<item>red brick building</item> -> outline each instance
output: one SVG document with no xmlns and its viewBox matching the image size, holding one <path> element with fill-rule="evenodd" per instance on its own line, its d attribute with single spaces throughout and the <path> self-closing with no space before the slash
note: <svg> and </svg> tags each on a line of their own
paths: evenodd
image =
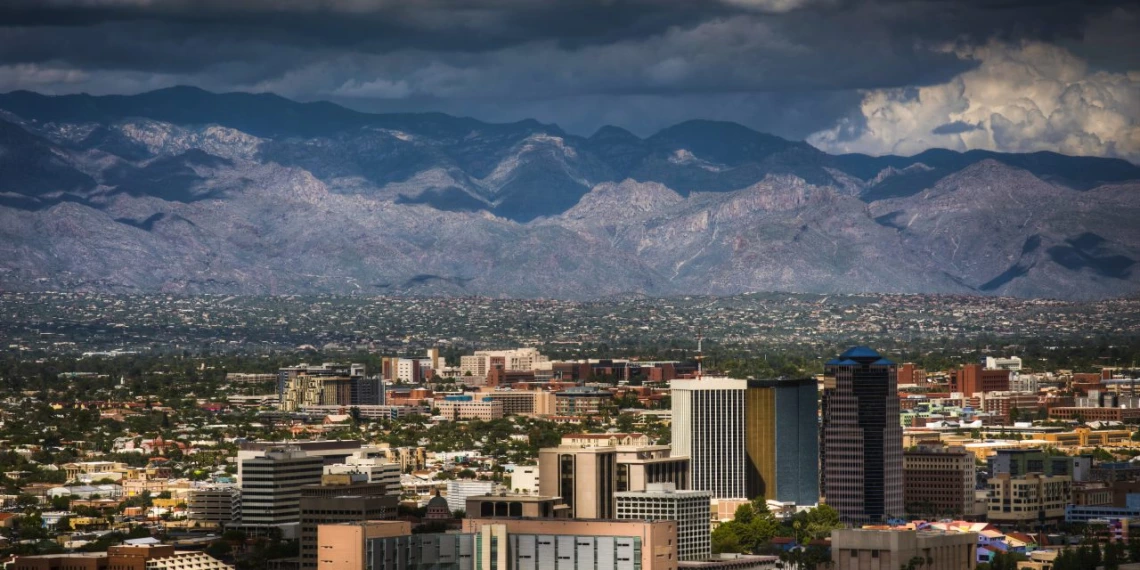
<svg viewBox="0 0 1140 570">
<path fill-rule="evenodd" d="M 950 386 L 951 392 L 959 392 L 968 396 L 981 392 L 1005 392 L 1009 391 L 1010 370 L 992 370 L 986 369 L 980 364 L 968 364 L 959 369 L 950 371 Z"/>
</svg>

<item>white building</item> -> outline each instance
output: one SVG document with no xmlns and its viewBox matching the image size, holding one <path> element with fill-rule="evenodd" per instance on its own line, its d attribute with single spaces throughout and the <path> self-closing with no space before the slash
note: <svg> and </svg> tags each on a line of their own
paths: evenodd
<svg viewBox="0 0 1140 570">
<path fill-rule="evenodd" d="M 710 513 L 712 493 L 708 491 L 678 491 L 673 483 L 650 483 L 645 491 L 631 491 L 615 493 L 617 519 L 656 520 L 667 520 L 676 521 L 678 541 L 677 546 L 678 560 L 685 561 L 708 559 L 711 555 Z"/>
<path fill-rule="evenodd" d="M 691 463 L 691 489 L 711 491 L 716 498 L 747 498 L 745 476 L 746 466 L 745 447 L 745 396 L 748 381 L 721 377 L 706 377 L 699 380 L 674 380 L 670 383 L 672 406 L 672 454 L 679 456 L 689 456 Z"/>
<path fill-rule="evenodd" d="M 490 481 L 483 481 L 464 479 L 458 480 L 451 480 L 447 482 L 446 497 L 449 509 L 454 513 L 456 511 L 465 511 L 467 498 L 473 496 L 480 496 L 489 495 L 493 493 L 495 489 L 495 483 Z"/>
<path fill-rule="evenodd" d="M 1021 374 L 1017 372 L 1011 372 L 1009 383 L 1011 392 L 1035 393 L 1039 391 L 1039 377 L 1035 374 Z"/>
<path fill-rule="evenodd" d="M 548 362 L 549 358 L 541 354 L 534 348 L 520 348 L 512 350 L 490 351 L 477 351 L 472 355 L 462 356 L 460 362 L 460 372 L 462 376 L 468 373 L 475 377 L 485 377 L 494 364 L 502 363 L 504 370 L 510 371 L 534 371 L 539 364 Z"/>
<path fill-rule="evenodd" d="M 346 458 L 343 463 L 328 465 L 324 467 L 324 474 L 331 474 L 359 473 L 367 475 L 369 483 L 382 482 L 386 484 L 385 495 L 398 497 L 402 494 L 401 479 L 402 470 L 399 464 L 388 462 L 379 448 L 364 448 Z"/>
<path fill-rule="evenodd" d="M 1019 372 L 1022 368 L 1022 358 L 1015 356 L 1010 357 L 985 357 L 984 368 L 989 369 L 996 369 L 1009 370 L 1013 372 Z"/>
<path fill-rule="evenodd" d="M 518 494 L 535 495 L 539 495 L 539 467 L 536 465 L 528 465 L 524 466 L 516 466 L 511 473 L 511 484 L 512 492 Z"/>
<path fill-rule="evenodd" d="M 320 456 L 310 455 L 298 448 L 283 446 L 256 452 L 245 451 L 239 452 L 239 483 L 241 491 L 241 526 L 265 527 L 300 523 L 300 498 L 302 485 L 320 485 L 324 461 Z"/>
</svg>

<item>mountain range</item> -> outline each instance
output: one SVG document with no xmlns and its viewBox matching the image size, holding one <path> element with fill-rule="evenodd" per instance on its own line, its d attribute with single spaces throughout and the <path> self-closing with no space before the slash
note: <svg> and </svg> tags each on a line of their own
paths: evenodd
<svg viewBox="0 0 1140 570">
<path fill-rule="evenodd" d="M 496 124 L 438 114 L 366 114 L 328 103 L 299 103 L 270 94 L 214 93 L 180 86 L 133 96 L 48 96 L 22 91 L 0 95 L 0 288 L 14 290 L 79 290 L 112 292 L 452 294 L 576 298 L 629 294 L 732 294 L 749 291 L 948 293 L 1091 299 L 1140 293 L 1140 223 L 1140 167 L 1120 159 L 933 149 L 914 156 L 835 155 L 733 123 L 693 120 L 643 138 L 611 125 L 585 138 L 533 120 Z"/>
</svg>

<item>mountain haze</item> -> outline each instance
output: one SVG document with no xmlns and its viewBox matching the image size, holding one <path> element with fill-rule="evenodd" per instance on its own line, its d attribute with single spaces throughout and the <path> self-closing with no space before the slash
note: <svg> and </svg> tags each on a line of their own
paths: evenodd
<svg viewBox="0 0 1140 570">
<path fill-rule="evenodd" d="M 582 298 L 621 294 L 726 294 L 750 291 L 970 293 L 1032 297 L 1099 298 L 1140 292 L 1137 262 L 1140 257 L 1140 168 L 1123 160 L 1057 155 L 931 150 L 912 157 L 835 155 L 735 124 L 694 119 L 643 138 L 613 126 L 583 138 L 535 121 L 495 124 L 438 114 L 366 114 L 327 103 L 299 103 L 269 94 L 214 94 L 192 88 L 174 88 L 132 96 L 45 96 L 23 91 L 0 95 L 0 287 L 8 289 L 262 293 L 327 292 L 458 294 Z"/>
</svg>

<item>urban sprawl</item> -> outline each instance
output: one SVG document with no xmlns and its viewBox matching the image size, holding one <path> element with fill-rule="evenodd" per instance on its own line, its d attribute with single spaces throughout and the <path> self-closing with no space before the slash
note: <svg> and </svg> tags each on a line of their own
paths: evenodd
<svg viewBox="0 0 1140 570">
<path fill-rule="evenodd" d="M 0 295 L 0 483 L 0 563 L 12 570 L 288 569 L 309 570 L 749 570 L 753 569 L 924 570 L 1066 570 L 1140 568 L 1140 469 L 1140 382 L 1134 362 L 1140 300 L 1072 303 L 967 297 L 756 295 L 722 298 L 631 299 L 584 303 L 531 300 L 308 297 L 252 298 L 7 293 Z"/>
</svg>

